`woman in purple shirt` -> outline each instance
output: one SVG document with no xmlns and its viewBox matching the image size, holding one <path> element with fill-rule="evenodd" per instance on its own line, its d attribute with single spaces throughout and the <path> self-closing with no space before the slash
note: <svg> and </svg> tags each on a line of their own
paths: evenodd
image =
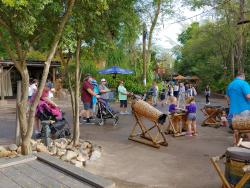
<svg viewBox="0 0 250 188">
<path fill-rule="evenodd" d="M 195 97 L 191 96 L 187 99 L 187 104 L 186 108 L 185 107 L 185 105 L 183 105 L 183 108 L 185 108 L 185 109 L 182 110 L 185 110 L 187 112 L 188 116 L 188 133 L 184 135 L 186 136 L 192 136 L 191 131 L 191 123 L 193 126 L 194 132 L 194 136 L 198 135 L 197 134 L 196 129 L 196 106 L 194 102 L 195 102 L 194 98 Z"/>
</svg>

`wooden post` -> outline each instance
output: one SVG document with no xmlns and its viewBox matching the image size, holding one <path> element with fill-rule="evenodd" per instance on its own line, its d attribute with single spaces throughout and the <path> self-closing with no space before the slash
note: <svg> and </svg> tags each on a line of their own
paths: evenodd
<svg viewBox="0 0 250 188">
<path fill-rule="evenodd" d="M 22 84 L 20 80 L 18 81 L 17 82 L 17 92 L 16 107 L 16 124 L 15 139 L 15 143 L 18 147 L 20 144 L 20 125 L 18 113 L 18 104 L 21 100 L 21 84 Z"/>
<path fill-rule="evenodd" d="M 53 85 L 55 88 L 55 67 L 53 67 Z"/>
<path fill-rule="evenodd" d="M 1 100 L 4 101 L 4 77 L 3 66 L 1 66 Z"/>
</svg>

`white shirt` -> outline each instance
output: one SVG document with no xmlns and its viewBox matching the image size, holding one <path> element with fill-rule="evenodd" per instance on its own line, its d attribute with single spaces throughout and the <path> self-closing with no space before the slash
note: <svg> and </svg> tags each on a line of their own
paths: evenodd
<svg viewBox="0 0 250 188">
<path fill-rule="evenodd" d="M 173 96 L 173 88 L 171 88 L 170 91 L 170 96 Z"/>
<path fill-rule="evenodd" d="M 56 89 L 52 88 L 49 92 L 49 97 L 50 99 L 53 98 L 53 91 Z"/>
<path fill-rule="evenodd" d="M 156 93 L 158 93 L 158 89 L 159 90 L 157 85 L 156 87 L 155 85 L 156 91 Z"/>
<path fill-rule="evenodd" d="M 174 87 L 174 91 L 178 91 L 179 88 L 178 85 L 175 85 Z"/>
<path fill-rule="evenodd" d="M 37 89 L 36 85 L 33 84 L 29 86 L 29 91 L 28 96 L 33 96 L 34 92 L 35 94 L 35 90 L 37 90 Z"/>
</svg>

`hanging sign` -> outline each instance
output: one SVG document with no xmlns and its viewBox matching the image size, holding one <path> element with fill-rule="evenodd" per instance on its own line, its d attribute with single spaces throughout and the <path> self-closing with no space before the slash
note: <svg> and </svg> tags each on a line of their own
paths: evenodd
<svg viewBox="0 0 250 188">
<path fill-rule="evenodd" d="M 156 71 L 156 73 L 160 74 L 164 74 L 165 72 L 165 68 L 157 68 Z"/>
</svg>

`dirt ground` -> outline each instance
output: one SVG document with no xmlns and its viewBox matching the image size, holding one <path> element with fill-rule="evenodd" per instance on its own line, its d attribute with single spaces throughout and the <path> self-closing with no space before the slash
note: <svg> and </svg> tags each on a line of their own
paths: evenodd
<svg viewBox="0 0 250 188">
<path fill-rule="evenodd" d="M 229 128 L 221 127 L 217 129 L 213 127 L 201 127 L 201 122 L 206 118 L 200 110 L 205 104 L 205 96 L 196 96 L 197 113 L 197 127 L 199 132 L 197 136 L 189 137 L 182 136 L 175 139 L 172 135 L 166 135 L 168 143 L 167 147 L 163 146 L 159 149 L 136 142 L 127 139 L 130 134 L 135 123 L 135 119 L 133 115 L 119 115 L 120 119 L 118 124 L 115 128 L 112 124 L 114 120 L 108 120 L 104 126 L 98 126 L 99 119 L 95 120 L 96 124 L 92 125 L 88 125 L 84 124 L 80 125 L 81 139 L 94 142 L 102 147 L 102 155 L 101 159 L 91 163 L 92 164 L 84 169 L 87 171 L 115 182 L 118 188 L 179 188 L 196 188 L 200 187 L 205 188 L 214 188 L 220 186 L 221 180 L 210 160 L 210 158 L 224 153 L 228 147 L 231 147 L 233 143 L 233 135 L 228 133 Z M 16 119 L 15 110 L 15 100 L 10 100 L 7 105 L 0 106 L 0 145 L 12 144 L 15 136 L 15 123 Z M 68 121 L 72 128 L 72 113 L 70 101 L 57 101 L 57 103 L 62 110 L 66 112 Z M 220 105 L 223 107 L 227 107 L 226 99 L 218 99 L 210 98 L 211 105 Z M 168 111 L 168 105 L 162 108 L 159 104 L 156 108 L 165 113 Z M 224 168 L 223 159 L 218 163 L 224 173 Z M 148 121 L 144 121 L 146 126 L 152 126 L 152 122 Z M 119 109 L 119 104 L 112 105 L 117 112 Z M 164 132 L 167 126 L 165 122 Z M 139 128 L 135 129 L 139 134 Z M 131 111 L 130 104 L 128 110 Z M 83 109 L 82 104 L 79 109 Z"/>
</svg>

